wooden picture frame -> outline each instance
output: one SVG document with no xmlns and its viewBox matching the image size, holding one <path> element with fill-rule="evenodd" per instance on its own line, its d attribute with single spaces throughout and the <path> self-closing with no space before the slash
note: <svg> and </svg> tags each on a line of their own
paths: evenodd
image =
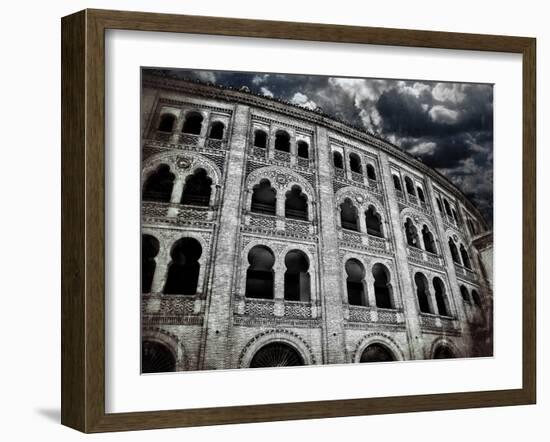
<svg viewBox="0 0 550 442">
<path fill-rule="evenodd" d="M 536 42 L 534 38 L 316 24 L 99 10 L 86 10 L 62 18 L 62 405 L 61 418 L 63 424 L 84 432 L 99 432 L 300 419 L 530 404 L 536 401 L 536 123 Z M 331 42 L 354 43 L 411 47 L 503 52 L 521 54 L 523 66 L 523 219 L 523 384 L 519 389 L 291 403 L 107 414 L 105 410 L 105 179 L 105 33 L 107 29 L 154 31 Z"/>
</svg>

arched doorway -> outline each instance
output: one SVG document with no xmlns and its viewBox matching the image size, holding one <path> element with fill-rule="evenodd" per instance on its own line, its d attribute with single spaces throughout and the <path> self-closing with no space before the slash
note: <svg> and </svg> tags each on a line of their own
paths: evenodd
<svg viewBox="0 0 550 442">
<path fill-rule="evenodd" d="M 142 340 L 141 365 L 141 373 L 158 373 L 171 372 L 175 371 L 176 361 L 174 356 L 168 347 L 160 343 L 149 340 Z"/>
<path fill-rule="evenodd" d="M 153 235 L 144 234 L 142 237 L 142 264 L 141 268 L 142 276 L 142 293 L 150 293 L 153 279 L 156 267 L 156 262 L 155 258 L 158 254 L 160 247 L 159 242 Z"/>
<path fill-rule="evenodd" d="M 270 181 L 267 179 L 262 179 L 259 183 L 253 187 L 253 192 L 251 202 L 251 212 L 253 212 L 271 215 L 276 215 L 276 190 L 271 185 Z"/>
<path fill-rule="evenodd" d="M 392 291 L 390 281 L 390 275 L 389 271 L 385 265 L 377 263 L 372 267 L 372 272 L 374 279 L 374 290 L 376 302 L 376 306 L 380 308 L 385 308 L 389 309 L 393 308 L 392 301 Z"/>
<path fill-rule="evenodd" d="M 382 362 L 386 362 L 395 361 L 396 359 L 391 351 L 387 347 L 382 344 L 378 343 L 373 343 L 366 347 L 362 354 L 359 363 Z"/>
<path fill-rule="evenodd" d="M 433 357 L 433 359 L 451 359 L 456 357 L 451 349 L 446 345 L 439 345 L 434 352 Z"/>
<path fill-rule="evenodd" d="M 285 217 L 288 218 L 303 220 L 308 220 L 308 209 L 307 196 L 303 192 L 299 185 L 294 185 L 285 195 Z"/>
<path fill-rule="evenodd" d="M 427 279 L 423 273 L 417 272 L 414 277 L 416 287 L 418 303 L 419 303 L 420 312 L 425 313 L 432 313 L 430 308 L 429 297 L 430 297 Z"/>
<path fill-rule="evenodd" d="M 275 261 L 275 257 L 272 251 L 267 247 L 259 245 L 253 247 L 248 254 L 249 266 L 247 270 L 245 296 L 249 298 L 269 299 L 273 299 L 274 295 L 274 276 L 273 265 Z"/>
<path fill-rule="evenodd" d="M 276 342 L 265 345 L 256 352 L 250 364 L 250 368 L 278 367 L 297 366 L 301 366 L 305 365 L 304 360 L 297 350 L 296 350 L 291 346 L 285 343 L 280 342 Z"/>
<path fill-rule="evenodd" d="M 200 168 L 193 173 L 194 174 L 187 176 L 181 199 L 181 204 L 187 205 L 204 206 L 208 206 L 210 202 L 212 180 L 204 169 Z"/>
<path fill-rule="evenodd" d="M 310 301 L 310 276 L 308 271 L 309 267 L 309 261 L 306 255 L 301 250 L 291 250 L 286 254 L 285 259 L 286 271 L 284 277 L 284 300 L 308 302 Z"/>
<path fill-rule="evenodd" d="M 169 266 L 168 274 L 164 290 L 164 294 L 174 294 L 193 295 L 196 293 L 200 269 L 200 265 L 198 261 L 202 253 L 202 248 L 199 242 L 195 239 L 186 237 L 177 241 L 172 248 L 171 255 L 172 260 Z"/>
<path fill-rule="evenodd" d="M 349 198 L 346 198 L 344 202 L 340 205 L 340 209 L 341 223 L 342 228 L 355 231 L 359 231 L 357 216 L 357 209 Z"/>
<path fill-rule="evenodd" d="M 200 135 L 202 130 L 203 117 L 200 113 L 192 112 L 187 115 L 181 132 L 194 135 Z"/>
<path fill-rule="evenodd" d="M 346 284 L 349 305 L 363 306 L 367 306 L 367 301 L 364 286 L 364 282 L 365 270 L 363 264 L 355 258 L 351 258 L 345 262 L 345 268 L 347 275 Z"/>
<path fill-rule="evenodd" d="M 146 180 L 143 187 L 143 193 L 142 197 L 143 201 L 147 201 L 170 202 L 175 176 L 170 170 L 170 167 L 166 164 L 160 164 L 157 168 Z"/>
</svg>

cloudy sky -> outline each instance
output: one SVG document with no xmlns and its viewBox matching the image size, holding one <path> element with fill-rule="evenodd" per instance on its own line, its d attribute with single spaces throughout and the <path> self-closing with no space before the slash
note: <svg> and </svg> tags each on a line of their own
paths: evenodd
<svg viewBox="0 0 550 442">
<path fill-rule="evenodd" d="M 440 172 L 464 192 L 481 211 L 488 222 L 492 225 L 493 192 L 493 85 L 407 80 L 364 79 L 298 75 L 208 71 L 173 70 L 179 76 L 235 87 L 247 86 L 254 92 L 269 97 L 276 97 L 307 108 L 319 107 L 325 112 L 385 138 Z"/>
</svg>

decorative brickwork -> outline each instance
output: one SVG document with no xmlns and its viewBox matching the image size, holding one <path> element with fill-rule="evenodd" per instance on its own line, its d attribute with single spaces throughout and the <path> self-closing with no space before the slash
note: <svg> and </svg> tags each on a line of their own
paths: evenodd
<svg viewBox="0 0 550 442">
<path fill-rule="evenodd" d="M 440 175 L 386 141 L 321 113 L 246 92 L 156 75 L 144 75 L 143 92 L 150 107 L 141 111 L 149 117 L 142 136 L 142 188 L 160 183 L 141 204 L 142 234 L 147 236 L 142 251 L 142 283 L 148 287 L 142 295 L 143 338 L 167 347 L 176 360 L 176 370 L 248 368 L 263 347 L 278 343 L 305 365 L 359 362 L 373 349 L 384 349 L 392 360 L 431 358 L 446 352 L 465 357 L 489 354 L 475 342 L 476 330 L 483 328 L 486 338 L 491 291 L 490 278 L 482 272 L 475 244 L 482 244 L 484 263 L 490 255 L 490 235 L 481 231 L 486 225 L 474 206 L 452 185 Z M 477 226 L 485 241 L 474 241 L 466 226 L 438 210 L 436 199 L 443 197 Z M 394 187 L 394 177 L 412 180 L 425 191 L 416 196 Z M 172 132 L 158 131 L 159 117 L 169 111 L 175 120 Z M 185 132 L 185 122 L 189 115 L 198 116 L 199 126 Z M 333 167 L 334 151 L 342 157 L 342 167 Z M 276 140 L 282 133 L 289 144 L 281 146 Z M 473 297 L 466 302 L 463 291 L 476 295 L 477 308 Z M 212 123 L 224 130 L 212 136 Z M 450 249 L 449 240 L 456 244 L 458 255 Z M 257 131 L 263 132 L 263 138 L 256 140 Z"/>
</svg>

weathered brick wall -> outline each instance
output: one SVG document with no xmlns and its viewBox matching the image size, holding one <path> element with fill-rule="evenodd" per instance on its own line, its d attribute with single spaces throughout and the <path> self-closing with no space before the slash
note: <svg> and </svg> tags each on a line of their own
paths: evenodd
<svg viewBox="0 0 550 442">
<path fill-rule="evenodd" d="M 170 203 L 143 203 L 142 218 L 143 232 L 159 239 L 161 245 L 151 292 L 142 296 L 144 339 L 154 339 L 168 346 L 178 346 L 178 369 L 224 369 L 245 366 L 260 347 L 270 342 L 283 342 L 295 348 L 308 364 L 353 363 L 371 342 L 385 345 L 398 360 L 431 358 L 438 344 L 447 346 L 458 356 L 473 356 L 472 331 L 483 321 L 472 302 L 466 302 L 461 295 L 461 285 L 485 295 L 489 288 L 480 282 L 480 270 L 475 262 L 471 271 L 454 264 L 446 240 L 452 235 L 472 249 L 471 238 L 463 223 L 454 222 L 438 211 L 436 198 L 448 198 L 460 213 L 472 217 L 473 209 L 447 184 L 379 140 L 366 141 L 354 131 L 315 113 L 242 92 L 152 77 L 144 90 L 142 103 L 143 153 L 143 180 L 160 164 L 168 164 L 176 176 Z M 194 237 L 202 246 L 200 277 L 196 295 L 187 297 L 162 295 L 173 244 L 182 237 Z M 275 300 L 264 302 L 245 299 L 246 253 L 256 243 L 269 246 L 277 257 L 275 267 Z M 312 291 L 311 302 L 291 303 L 283 299 L 284 254 L 298 248 L 308 256 Z M 214 180 L 209 208 L 188 208 L 178 203 L 187 176 L 201 166 Z M 384 239 L 367 234 L 363 214 L 360 218 L 360 232 L 348 232 L 340 223 L 339 204 L 348 197 L 362 212 L 372 205 L 380 215 Z M 448 316 L 439 316 L 433 286 L 428 293 L 432 313 L 420 313 L 414 277 L 419 271 L 432 281 L 436 276 L 445 283 Z M 250 213 L 251 188 L 265 175 L 278 190 L 277 214 L 271 217 Z M 349 306 L 346 291 L 345 261 L 352 257 L 365 265 L 365 284 L 368 306 Z M 420 226 L 429 225 L 435 238 L 437 252 L 433 254 L 407 246 L 403 225 L 406 217 Z M 299 185 L 308 197 L 308 221 L 299 223 L 284 218 L 284 195 L 291 185 Z M 372 267 L 380 263 L 388 270 L 391 287 L 392 309 L 376 308 Z M 394 191 L 394 175 L 413 178 L 425 195 L 425 200 Z M 187 114 L 192 111 L 204 116 L 200 135 L 188 137 L 180 132 Z M 278 130 L 289 133 L 292 146 L 288 155 L 275 152 L 273 145 Z M 173 112 L 176 120 L 172 133 L 157 133 L 156 128 L 162 112 Z M 213 121 L 222 121 L 225 128 L 224 140 L 210 140 L 208 130 Z M 252 144 L 256 128 L 268 132 L 268 149 L 255 149 Z M 349 170 L 349 155 L 359 155 L 364 175 Z M 340 151 L 346 164 L 341 173 L 333 168 L 332 152 Z M 297 141 L 308 142 L 309 159 L 297 158 Z M 367 178 L 366 167 L 374 169 L 376 178 Z"/>
</svg>

